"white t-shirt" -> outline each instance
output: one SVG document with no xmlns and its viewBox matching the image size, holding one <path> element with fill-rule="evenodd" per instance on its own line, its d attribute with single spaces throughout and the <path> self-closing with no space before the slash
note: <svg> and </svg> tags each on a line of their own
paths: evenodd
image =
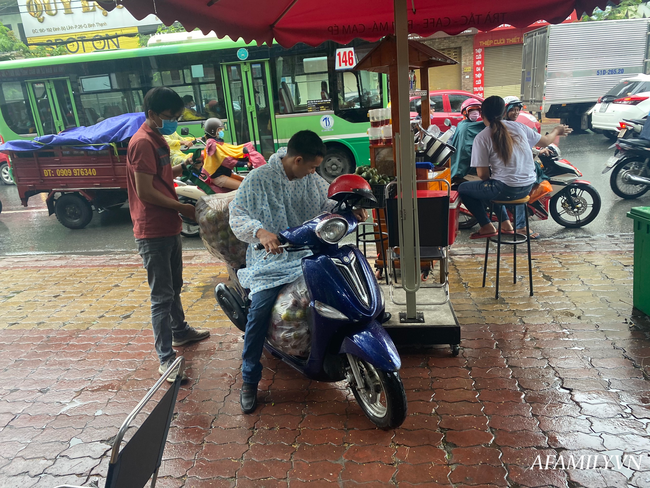
<svg viewBox="0 0 650 488">
<path fill-rule="evenodd" d="M 522 187 L 536 183 L 536 173 L 531 149 L 540 141 L 541 135 L 530 128 L 518 122 L 508 121 L 502 121 L 513 138 L 513 150 L 509 163 L 505 164 L 494 149 L 491 134 L 491 130 L 488 126 L 476 136 L 472 146 L 471 167 L 491 167 L 491 178 L 500 181 L 510 187 Z"/>
</svg>

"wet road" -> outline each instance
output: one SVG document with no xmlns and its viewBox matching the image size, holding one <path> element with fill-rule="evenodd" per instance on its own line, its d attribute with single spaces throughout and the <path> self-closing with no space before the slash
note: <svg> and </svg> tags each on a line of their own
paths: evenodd
<svg viewBox="0 0 650 488">
<path fill-rule="evenodd" d="M 94 214 L 92 222 L 84 229 L 78 230 L 67 229 L 59 223 L 54 215 L 48 216 L 44 194 L 32 197 L 27 208 L 21 206 L 16 187 L 0 185 L 0 198 L 3 208 L 0 218 L 0 254 L 49 253 L 100 253 L 108 251 L 135 251 L 131 222 L 127 205 L 118 210 Z M 614 151 L 607 149 L 611 142 L 602 135 L 587 133 L 563 138 L 560 143 L 563 157 L 570 161 L 582 171 L 586 180 L 590 181 L 600 193 L 602 204 L 600 214 L 594 222 L 581 229 L 565 229 L 550 219 L 546 221 L 533 221 L 530 226 L 545 238 L 580 237 L 632 232 L 632 221 L 625 216 L 630 208 L 637 206 L 650 206 L 650 192 L 636 200 L 623 200 L 614 195 L 609 186 L 609 174 L 600 174 L 606 160 Z M 202 240 L 183 238 L 184 249 L 203 249 Z M 470 231 L 462 231 L 457 241 L 467 241 Z"/>
</svg>

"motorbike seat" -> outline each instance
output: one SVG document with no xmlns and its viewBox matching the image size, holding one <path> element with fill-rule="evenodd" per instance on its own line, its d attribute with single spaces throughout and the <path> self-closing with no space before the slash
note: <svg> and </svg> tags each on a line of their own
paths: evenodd
<svg viewBox="0 0 650 488">
<path fill-rule="evenodd" d="M 623 140 L 619 141 L 619 145 L 624 149 L 634 151 L 634 150 L 645 151 L 650 151 L 650 140 L 637 138 L 639 139 L 631 139 Z"/>
</svg>

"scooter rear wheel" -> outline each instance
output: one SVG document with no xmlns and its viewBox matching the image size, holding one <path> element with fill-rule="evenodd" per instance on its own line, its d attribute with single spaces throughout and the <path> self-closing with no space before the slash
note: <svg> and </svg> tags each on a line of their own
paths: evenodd
<svg viewBox="0 0 650 488">
<path fill-rule="evenodd" d="M 355 356 L 347 354 L 350 369 L 348 379 L 355 398 L 367 417 L 378 427 L 385 430 L 397 428 L 402 424 L 406 417 L 407 409 L 407 402 L 403 384 L 398 372 L 387 372 L 378 370 L 369 363 Z M 354 370 L 357 368 L 362 384 L 358 384 Z"/>
<path fill-rule="evenodd" d="M 625 199 L 635 199 L 645 194 L 650 189 L 649 185 L 637 184 L 627 181 L 625 177 L 628 173 L 637 176 L 644 176 L 645 164 L 643 161 L 630 159 L 617 165 L 613 168 L 610 180 L 610 185 L 613 192 L 618 196 Z"/>
</svg>

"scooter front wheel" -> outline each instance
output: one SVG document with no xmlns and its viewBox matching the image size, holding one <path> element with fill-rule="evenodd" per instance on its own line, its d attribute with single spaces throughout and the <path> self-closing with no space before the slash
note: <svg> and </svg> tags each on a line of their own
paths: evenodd
<svg viewBox="0 0 650 488">
<path fill-rule="evenodd" d="M 367 417 L 378 427 L 385 430 L 397 428 L 402 424 L 406 417 L 407 409 L 407 402 L 404 387 L 398 372 L 387 372 L 379 370 L 369 363 L 351 354 L 347 354 L 349 366 L 348 380 L 355 398 Z"/>
<path fill-rule="evenodd" d="M 181 236 L 193 238 L 194 237 L 199 237 L 200 233 L 200 226 L 196 223 L 192 221 L 182 218 Z"/>
<path fill-rule="evenodd" d="M 559 224 L 567 228 L 578 228 L 586 225 L 592 222 L 598 216 L 601 206 L 601 199 L 599 193 L 593 186 L 580 183 L 568 186 L 553 196 L 550 201 L 550 212 L 553 219 Z"/>
</svg>

